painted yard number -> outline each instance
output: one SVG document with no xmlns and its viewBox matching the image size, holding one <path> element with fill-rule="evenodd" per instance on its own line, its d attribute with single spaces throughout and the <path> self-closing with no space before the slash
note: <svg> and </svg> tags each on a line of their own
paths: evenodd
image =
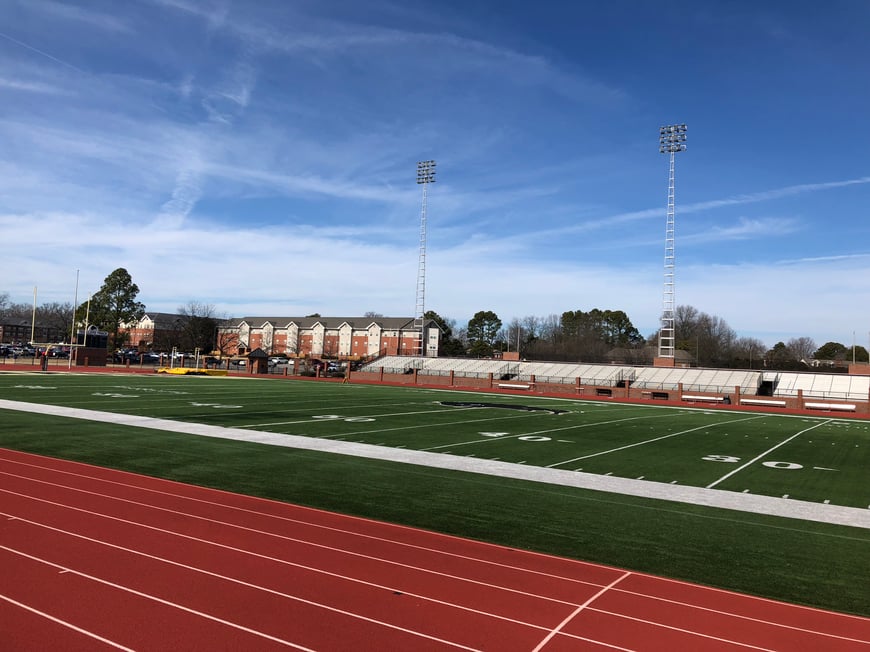
<svg viewBox="0 0 870 652">
<path fill-rule="evenodd" d="M 517 439 L 524 441 L 538 442 L 551 441 L 551 438 L 543 436 L 528 435 L 518 437 Z M 486 437 L 500 437 L 505 436 L 510 434 L 506 432 L 480 432 L 479 434 Z"/>
<path fill-rule="evenodd" d="M 376 420 L 374 418 L 360 417 L 343 417 L 339 415 L 316 415 L 312 417 L 313 419 L 332 420 L 342 420 L 346 422 L 354 423 L 361 422 L 371 422 Z"/>
<path fill-rule="evenodd" d="M 795 470 L 803 468 L 801 464 L 777 461 L 767 461 L 762 463 L 762 465 L 771 468 L 780 469 Z M 709 455 L 702 458 L 703 460 L 708 461 L 731 463 L 738 463 L 741 459 L 740 457 L 721 455 Z"/>
</svg>

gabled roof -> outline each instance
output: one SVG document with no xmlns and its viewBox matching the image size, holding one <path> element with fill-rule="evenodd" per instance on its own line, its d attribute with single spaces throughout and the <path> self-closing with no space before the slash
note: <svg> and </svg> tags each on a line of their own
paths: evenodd
<svg viewBox="0 0 870 652">
<path fill-rule="evenodd" d="M 328 329 L 338 329 L 344 322 L 357 329 L 366 329 L 374 322 L 387 330 L 412 329 L 414 325 L 414 317 L 281 317 L 269 317 L 247 316 L 231 322 L 232 327 L 239 327 L 243 322 L 257 329 L 267 322 L 279 327 L 284 327 L 293 323 L 304 329 L 308 329 L 319 323 Z"/>
<path fill-rule="evenodd" d="M 169 328 L 177 323 L 186 321 L 188 316 L 173 313 L 155 312 L 150 311 L 145 313 L 137 320 L 131 323 L 132 327 L 138 326 L 143 320 L 147 318 L 153 322 L 156 328 Z"/>
</svg>

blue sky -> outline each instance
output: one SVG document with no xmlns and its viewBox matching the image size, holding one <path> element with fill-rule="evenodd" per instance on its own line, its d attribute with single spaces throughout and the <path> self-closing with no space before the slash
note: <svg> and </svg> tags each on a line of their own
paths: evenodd
<svg viewBox="0 0 870 652">
<path fill-rule="evenodd" d="M 723 318 L 741 336 L 758 337 L 769 345 L 795 337 L 864 343 L 870 333 L 870 52 L 870 2 L 724 1 L 499 2 L 154 0 L 109 1 L 0 0 L 0 230 L 3 234 L 0 289 L 16 301 L 62 301 L 73 301 L 77 269 L 81 300 L 119 266 L 129 270 L 149 310 L 172 312 L 191 301 L 210 303 L 229 316 L 358 315 L 371 310 L 390 316 L 414 316 L 422 188 L 415 183 L 416 161 L 437 160 L 437 182 L 429 187 L 426 307 L 462 325 L 478 310 L 494 310 L 503 320 L 598 308 L 625 311 L 645 336 L 656 330 L 663 303 L 668 157 L 657 153 L 660 124 L 687 123 L 689 148 L 676 161 L 676 301 Z"/>
</svg>

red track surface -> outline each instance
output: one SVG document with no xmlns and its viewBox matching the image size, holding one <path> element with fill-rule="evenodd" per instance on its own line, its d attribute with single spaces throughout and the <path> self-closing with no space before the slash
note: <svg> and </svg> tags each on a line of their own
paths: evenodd
<svg viewBox="0 0 870 652">
<path fill-rule="evenodd" d="M 501 651 L 660 650 L 870 650 L 870 619 L 799 607 L 592 564 L 531 553 L 353 517 L 0 449 L 0 648 L 19 651 L 128 649 L 145 650 L 496 650 Z"/>
</svg>

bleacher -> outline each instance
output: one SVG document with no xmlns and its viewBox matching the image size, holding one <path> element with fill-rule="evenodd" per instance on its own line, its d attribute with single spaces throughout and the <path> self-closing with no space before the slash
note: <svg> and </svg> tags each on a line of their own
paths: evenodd
<svg viewBox="0 0 870 652">
<path fill-rule="evenodd" d="M 797 397 L 800 390 L 805 398 L 815 398 L 835 400 L 860 401 L 867 401 L 870 394 L 870 376 L 834 374 L 821 374 L 790 372 L 780 372 L 777 377 L 773 394 L 780 397 Z"/>
<path fill-rule="evenodd" d="M 744 394 L 755 394 L 761 381 L 761 372 L 741 370 L 720 370 L 712 369 L 640 367 L 624 365 L 540 362 L 510 362 L 502 360 L 457 358 L 417 358 L 399 356 L 387 356 L 366 364 L 360 371 L 377 371 L 383 366 L 385 373 L 403 373 L 412 368 L 418 368 L 421 375 L 448 375 L 452 370 L 455 376 L 485 378 L 491 373 L 497 379 L 504 375 L 510 376 L 510 380 L 527 384 L 534 378 L 536 383 L 575 384 L 578 378 L 581 385 L 608 387 L 616 386 L 621 382 L 629 381 L 632 388 L 671 391 L 676 391 L 681 383 L 685 392 L 733 393 L 735 386 L 739 386 Z"/>
</svg>

